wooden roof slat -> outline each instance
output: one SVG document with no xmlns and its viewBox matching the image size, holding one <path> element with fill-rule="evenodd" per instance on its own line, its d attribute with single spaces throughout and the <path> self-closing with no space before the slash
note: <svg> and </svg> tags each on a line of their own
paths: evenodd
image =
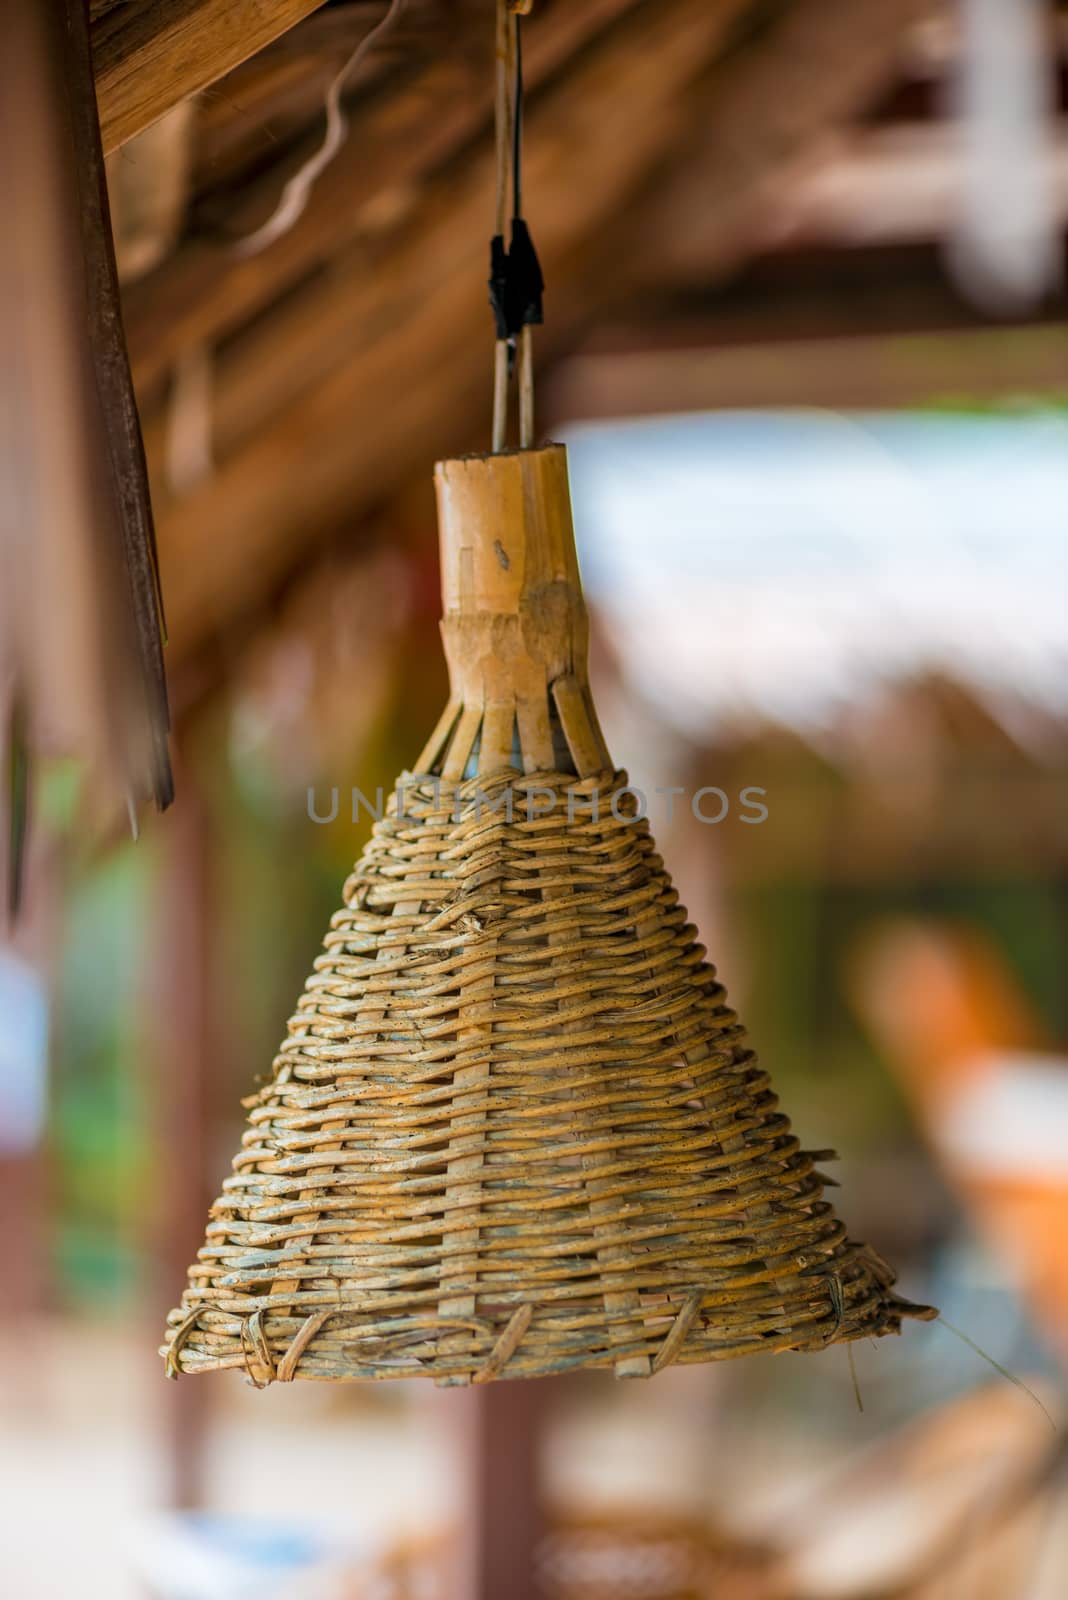
<svg viewBox="0 0 1068 1600">
<path fill-rule="evenodd" d="M 93 22 L 92 45 L 103 148 L 107 154 L 147 127 L 183 99 L 214 82 L 318 8 L 324 0 L 165 0 L 131 0 L 108 9 Z M 369 6 L 369 28 L 377 16 L 377 7 Z"/>
</svg>

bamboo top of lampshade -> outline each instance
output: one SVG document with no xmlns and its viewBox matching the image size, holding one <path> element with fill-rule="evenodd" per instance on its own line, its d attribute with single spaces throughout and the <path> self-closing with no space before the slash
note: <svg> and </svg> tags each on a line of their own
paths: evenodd
<svg viewBox="0 0 1068 1600">
<path fill-rule="evenodd" d="M 566 449 L 559 443 L 540 448 L 461 457 L 437 462 L 434 474 L 438 513 L 443 609 L 446 620 L 455 614 L 515 614 L 539 592 L 560 583 L 575 591 L 577 606 L 583 609 L 568 486 Z"/>
<path fill-rule="evenodd" d="M 553 444 L 538 448 L 440 461 L 435 470 L 440 536 L 443 607 L 442 634 L 450 675 L 450 703 L 415 768 L 454 778 L 519 766 L 523 771 L 556 770 L 588 776 L 612 766 L 594 708 L 587 676 L 588 620 L 581 588 L 571 512 L 565 447 Z"/>
</svg>

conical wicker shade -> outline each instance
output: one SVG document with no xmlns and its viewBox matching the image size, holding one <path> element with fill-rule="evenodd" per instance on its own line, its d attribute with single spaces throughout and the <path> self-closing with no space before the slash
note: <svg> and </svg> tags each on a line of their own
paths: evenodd
<svg viewBox="0 0 1068 1600">
<path fill-rule="evenodd" d="M 437 470 L 448 659 L 454 696 L 394 810 L 380 822 L 351 877 L 277 1058 L 271 1083 L 249 1102 L 248 1127 L 179 1306 L 168 1318 L 167 1371 L 243 1368 L 253 1381 L 427 1376 L 452 1384 L 604 1366 L 620 1376 L 646 1376 L 663 1366 L 898 1332 L 903 1315 L 932 1315 L 892 1296 L 892 1275 L 873 1252 L 851 1241 L 824 1197 L 815 1157 L 801 1151 L 680 905 L 624 774 L 611 769 L 585 679 L 586 619 L 578 578 L 562 447 L 445 462 Z"/>
</svg>

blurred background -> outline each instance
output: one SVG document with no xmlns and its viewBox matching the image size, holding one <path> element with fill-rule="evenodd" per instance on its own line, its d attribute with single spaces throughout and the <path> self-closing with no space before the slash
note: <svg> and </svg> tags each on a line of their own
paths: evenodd
<svg viewBox="0 0 1068 1600">
<path fill-rule="evenodd" d="M 1068 10 L 1036 0 L 537 0 L 523 30 L 527 89 L 525 206 L 547 274 L 546 327 L 537 333 L 539 433 L 568 443 L 578 542 L 593 624 L 592 679 L 611 751 L 645 795 L 662 854 L 806 1146 L 834 1146 L 848 1225 L 899 1266 L 902 1292 L 945 1312 L 898 1341 L 666 1371 L 646 1386 L 587 1376 L 524 1385 L 497 1448 L 536 1455 L 548 1518 L 540 1581 L 545 1595 L 663 1600 L 1058 1600 L 1068 1592 L 1068 1486 L 1063 1463 L 1068 1320 L 1068 369 Z M 492 357 L 484 262 L 492 221 L 492 4 L 438 0 L 223 7 L 92 0 L 90 29 L 128 345 L 144 430 L 162 570 L 177 802 L 130 840 L 122 807 L 99 797 L 82 740 L 40 706 L 22 910 L 0 947 L 0 1171 L 6 1249 L 0 1315 L 0 1501 L 11 1594 L 178 1600 L 432 1596 L 434 1548 L 478 1501 L 464 1397 L 405 1384 L 276 1386 L 259 1396 L 231 1374 L 166 1385 L 156 1347 L 242 1127 L 241 1099 L 266 1070 L 370 820 L 348 810 L 411 763 L 445 702 L 431 473 L 434 458 L 487 447 Z M 323 134 L 327 88 L 344 68 L 337 150 L 295 201 Z M 61 655 L 71 616 L 43 604 L 39 634 Z M 15 671 L 13 605 L 0 667 Z M 8 508 L 25 460 L 6 458 Z"/>
</svg>

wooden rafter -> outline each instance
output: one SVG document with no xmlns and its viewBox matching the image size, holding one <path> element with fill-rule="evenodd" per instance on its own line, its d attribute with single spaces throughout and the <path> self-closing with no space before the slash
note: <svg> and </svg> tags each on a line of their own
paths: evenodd
<svg viewBox="0 0 1068 1600">
<path fill-rule="evenodd" d="M 324 0 L 146 0 L 126 0 L 125 4 L 107 9 L 93 24 L 92 39 L 98 105 L 104 149 L 108 153 L 150 125 L 181 100 L 211 84 L 317 9 Z M 371 6 L 369 27 L 376 18 L 377 8 Z"/>
</svg>

